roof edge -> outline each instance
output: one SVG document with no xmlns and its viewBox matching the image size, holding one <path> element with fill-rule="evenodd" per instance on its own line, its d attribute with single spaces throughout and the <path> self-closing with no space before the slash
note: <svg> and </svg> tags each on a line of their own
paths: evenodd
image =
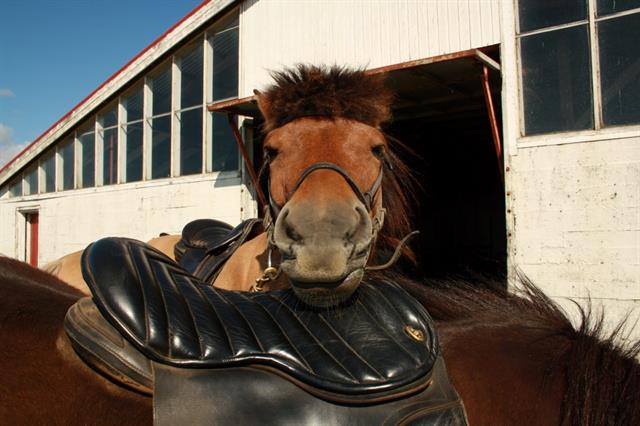
<svg viewBox="0 0 640 426">
<path fill-rule="evenodd" d="M 149 53 L 153 48 L 159 44 L 173 33 L 190 24 L 189 20 L 200 11 L 210 4 L 218 3 L 214 9 L 212 15 L 203 19 L 205 21 L 215 16 L 237 1 L 238 0 L 205 0 L 165 31 L 157 38 L 115 72 L 52 125 L 33 141 L 30 143 L 0 169 L 0 185 L 5 184 L 17 172 L 27 164 L 19 164 L 19 160 L 28 154 L 31 150 L 36 148 L 39 143 L 52 133 L 57 130 L 59 126 L 72 117 L 75 112 L 90 101 L 99 96 L 103 96 L 107 97 L 113 93 L 103 94 L 99 92 L 107 86 L 111 82 L 141 61 L 156 52 Z M 115 92 L 130 82 L 133 78 L 129 78 L 124 81 L 115 88 L 113 88 L 113 92 Z M 190 32 L 175 42 L 177 43 L 189 36 Z M 172 47 L 169 47 L 159 55 L 162 55 Z M 71 125 L 76 125 L 74 121 Z M 30 157 L 27 162 L 31 160 Z"/>
</svg>

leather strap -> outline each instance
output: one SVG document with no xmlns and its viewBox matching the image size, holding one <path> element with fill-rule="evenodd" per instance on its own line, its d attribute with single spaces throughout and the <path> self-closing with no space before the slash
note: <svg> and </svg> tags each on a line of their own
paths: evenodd
<svg viewBox="0 0 640 426">
<path fill-rule="evenodd" d="M 303 171 L 287 196 L 287 201 L 291 198 L 303 182 L 312 172 L 323 169 L 335 171 L 341 175 L 349 185 L 358 198 L 364 205 L 368 212 L 371 212 L 373 199 L 376 193 L 379 189 L 383 178 L 383 166 L 381 166 L 377 177 L 369 190 L 363 193 L 348 172 L 338 165 L 330 162 L 319 162 L 311 165 Z M 273 217 L 272 218 L 274 223 L 283 206 L 278 205 L 272 197 L 269 190 L 269 202 Z M 270 187 L 270 183 L 267 185 Z"/>
</svg>

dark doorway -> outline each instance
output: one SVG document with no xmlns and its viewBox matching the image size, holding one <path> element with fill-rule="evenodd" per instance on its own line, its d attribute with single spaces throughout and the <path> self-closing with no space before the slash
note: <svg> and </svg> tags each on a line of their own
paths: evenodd
<svg viewBox="0 0 640 426">
<path fill-rule="evenodd" d="M 414 223 L 421 234 L 413 243 L 420 270 L 426 277 L 474 277 L 479 274 L 506 281 L 507 239 L 503 181 L 500 172 L 503 163 L 497 159 L 481 84 L 482 64 L 473 57 L 465 57 L 388 72 L 389 82 L 398 94 L 394 109 L 394 121 L 387 131 L 415 151 L 415 156 L 408 155 L 403 159 L 410 165 L 421 188 L 418 192 Z M 492 76 L 492 98 L 500 116 L 499 75 L 496 71 Z"/>
</svg>

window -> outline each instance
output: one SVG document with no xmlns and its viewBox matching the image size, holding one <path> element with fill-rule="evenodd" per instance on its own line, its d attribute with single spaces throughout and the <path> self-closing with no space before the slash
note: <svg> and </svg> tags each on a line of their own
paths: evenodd
<svg viewBox="0 0 640 426">
<path fill-rule="evenodd" d="M 163 178 L 170 176 L 171 168 L 171 114 L 172 96 L 171 98 L 172 77 L 171 64 L 169 64 L 154 77 L 150 78 L 149 84 L 152 95 L 152 115 L 149 119 L 151 127 L 151 179 Z"/>
<path fill-rule="evenodd" d="M 236 14 L 226 22 L 221 23 L 218 31 L 214 33 L 211 43 L 213 47 L 213 53 L 212 98 L 215 101 L 236 97 L 238 96 L 238 18 Z"/>
<path fill-rule="evenodd" d="M 603 117 L 603 125 L 622 125 L 640 122 L 640 63 L 640 49 L 635 45 L 640 39 L 640 10 L 638 13 L 605 20 L 598 22 L 599 39 L 600 65 Z M 636 1 L 636 6 L 640 6 L 640 1 Z M 617 2 L 613 2 L 612 8 Z"/>
<path fill-rule="evenodd" d="M 238 52 L 239 48 L 238 39 L 238 15 L 231 15 L 220 22 L 210 41 L 213 51 L 212 86 L 210 96 L 213 102 L 238 97 Z M 212 146 L 209 155 L 212 171 L 222 171 L 237 170 L 239 165 L 238 161 L 239 155 L 236 143 L 225 113 L 210 113 Z"/>
<path fill-rule="evenodd" d="M 79 132 L 78 136 L 81 153 L 81 168 L 80 181 L 77 186 L 81 188 L 93 187 L 95 184 L 95 136 L 94 125 L 92 124 L 88 127 L 86 127 L 84 131 Z"/>
<path fill-rule="evenodd" d="M 518 37 L 521 68 L 522 105 L 523 113 L 523 133 L 529 135 L 600 128 L 611 125 L 640 124 L 640 105 L 636 100 L 640 95 L 640 51 L 634 47 L 634 42 L 640 39 L 640 0 L 560 0 L 554 1 L 518 0 Z M 592 45 L 592 40 L 596 40 L 597 46 Z"/>
<path fill-rule="evenodd" d="M 22 179 L 21 177 L 17 179 L 10 185 L 9 192 L 10 196 L 14 197 L 18 197 L 22 196 Z"/>
<path fill-rule="evenodd" d="M 38 193 L 38 169 L 37 164 L 32 167 L 25 173 L 24 180 L 24 186 L 23 190 L 25 195 L 32 195 Z"/>
<path fill-rule="evenodd" d="M 125 139 L 125 153 L 126 157 L 125 164 L 125 181 L 128 182 L 140 181 L 142 179 L 143 159 L 142 151 L 143 145 L 143 88 L 139 87 L 123 100 L 125 115 L 125 123 L 123 124 Z"/>
<path fill-rule="evenodd" d="M 226 114 L 222 113 L 212 113 L 212 134 L 213 146 L 211 156 L 213 171 L 224 171 L 237 170 L 239 165 L 238 148 L 227 118 Z"/>
<path fill-rule="evenodd" d="M 60 146 L 59 151 L 61 163 L 62 176 L 61 187 L 62 190 L 74 189 L 74 163 L 75 159 L 74 150 L 74 145 L 73 140 L 70 140 Z"/>
<path fill-rule="evenodd" d="M 103 185 L 109 185 L 117 183 L 118 161 L 118 130 L 117 125 L 118 121 L 117 108 L 115 106 L 106 111 L 99 119 L 101 121 L 102 133 L 102 179 Z"/>
<path fill-rule="evenodd" d="M 46 193 L 55 191 L 56 172 L 55 165 L 55 149 L 45 155 L 41 161 L 41 166 L 43 174 L 43 185 L 40 191 Z"/>
<path fill-rule="evenodd" d="M 196 47 L 192 48 L 180 58 L 181 84 L 180 112 L 178 110 L 178 120 L 180 124 L 180 175 L 186 175 L 202 173 L 202 160 L 203 140 L 202 136 L 203 98 L 203 46 L 200 42 Z"/>
</svg>

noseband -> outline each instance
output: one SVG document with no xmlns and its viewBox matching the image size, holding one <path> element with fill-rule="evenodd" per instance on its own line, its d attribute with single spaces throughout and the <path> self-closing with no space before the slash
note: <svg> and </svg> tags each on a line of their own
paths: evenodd
<svg viewBox="0 0 640 426">
<path fill-rule="evenodd" d="M 365 192 L 362 191 L 348 172 L 338 165 L 330 162 L 319 162 L 311 165 L 303 171 L 285 200 L 285 204 L 290 200 L 308 176 L 315 171 L 320 170 L 331 170 L 340 174 L 349 185 L 356 196 L 363 205 L 369 214 L 372 212 L 374 198 L 380 188 L 382 182 L 384 165 L 381 165 L 380 170 L 376 179 L 369 190 Z M 269 199 L 269 207 L 265 213 L 265 228 L 268 233 L 270 243 L 274 244 L 273 237 L 273 227 L 280 213 L 283 206 L 278 205 L 273 198 L 269 189 L 268 193 Z M 374 240 L 376 236 L 383 224 L 384 220 L 385 209 L 381 207 L 377 210 L 373 220 L 373 236 Z M 270 190 L 270 179 L 267 186 Z"/>
</svg>

